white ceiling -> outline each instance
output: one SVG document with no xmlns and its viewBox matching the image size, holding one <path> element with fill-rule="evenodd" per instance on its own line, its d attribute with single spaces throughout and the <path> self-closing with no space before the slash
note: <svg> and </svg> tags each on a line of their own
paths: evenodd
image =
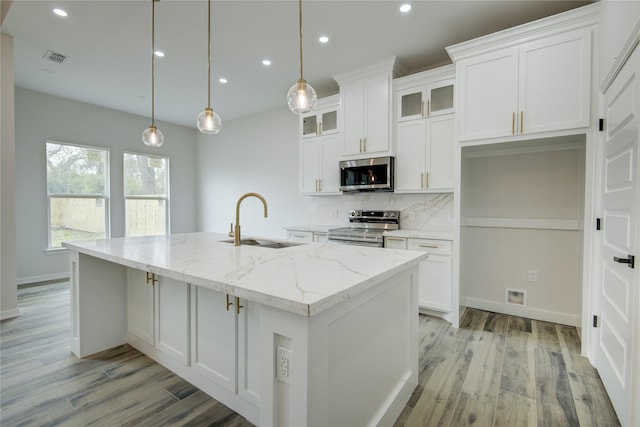
<svg viewBox="0 0 640 427">
<path fill-rule="evenodd" d="M 150 112 L 151 1 L 91 0 L 14 0 L 2 26 L 2 32 L 15 37 L 15 82 L 18 86 L 148 117 Z M 407 74 L 450 63 L 444 47 L 586 4 L 590 1 L 533 0 L 471 1 L 412 0 L 413 10 L 406 15 L 399 12 L 400 1 L 374 1 L 304 0 L 302 4 L 304 41 L 304 76 L 321 96 L 337 93 L 338 88 L 331 76 L 372 64 L 392 56 Z M 298 2 L 294 0 L 216 1 L 212 2 L 212 107 L 224 121 L 285 105 L 287 89 L 298 79 Z M 207 2 L 203 0 L 161 0 L 156 6 L 156 48 L 165 51 L 166 57 L 156 59 L 155 106 L 156 119 L 193 127 L 198 114 L 207 104 Z M 47 49 L 69 56 L 65 62 L 58 64 L 43 59 Z M 70 15 L 64 19 L 51 13 L 54 7 L 64 8 Z M 316 40 L 320 34 L 327 34 L 331 41 L 323 46 Z M 268 69 L 260 63 L 265 57 L 273 62 Z M 216 81 L 223 76 L 229 81 L 225 86 Z"/>
</svg>

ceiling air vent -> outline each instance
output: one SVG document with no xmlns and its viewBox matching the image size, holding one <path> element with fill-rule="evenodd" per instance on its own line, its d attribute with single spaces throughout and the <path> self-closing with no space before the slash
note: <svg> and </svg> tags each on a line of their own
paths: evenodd
<svg viewBox="0 0 640 427">
<path fill-rule="evenodd" d="M 64 62 L 68 57 L 60 53 L 54 52 L 50 50 L 47 50 L 43 56 L 43 58 L 49 61 L 60 64 Z"/>
</svg>

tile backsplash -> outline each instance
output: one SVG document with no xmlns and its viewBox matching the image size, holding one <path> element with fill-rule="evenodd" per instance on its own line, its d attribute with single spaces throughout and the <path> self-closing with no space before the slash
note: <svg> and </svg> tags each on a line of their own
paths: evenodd
<svg viewBox="0 0 640 427">
<path fill-rule="evenodd" d="M 306 224 L 348 224 L 348 212 L 352 209 L 399 210 L 401 214 L 400 219 L 400 228 L 405 229 L 452 232 L 453 216 L 453 193 L 416 194 L 376 193 L 356 193 L 337 196 L 302 196 L 306 211 Z"/>
</svg>

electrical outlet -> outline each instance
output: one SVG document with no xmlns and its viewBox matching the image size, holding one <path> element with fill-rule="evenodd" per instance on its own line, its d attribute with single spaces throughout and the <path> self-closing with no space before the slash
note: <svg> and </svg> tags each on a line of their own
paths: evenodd
<svg viewBox="0 0 640 427">
<path fill-rule="evenodd" d="M 538 271 L 536 270 L 528 270 L 528 275 L 527 275 L 529 283 L 530 282 L 537 282 L 538 276 Z"/>
<path fill-rule="evenodd" d="M 276 352 L 276 379 L 286 383 L 290 383 L 291 371 L 291 351 L 282 347 L 278 346 Z"/>
</svg>

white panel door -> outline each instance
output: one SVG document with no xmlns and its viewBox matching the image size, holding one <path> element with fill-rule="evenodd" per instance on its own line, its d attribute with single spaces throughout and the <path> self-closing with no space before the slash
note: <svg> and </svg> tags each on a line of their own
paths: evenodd
<svg viewBox="0 0 640 427">
<path fill-rule="evenodd" d="M 436 117 L 428 119 L 426 131 L 428 144 L 427 168 L 427 181 L 424 186 L 430 189 L 449 190 L 454 188 L 454 167 L 455 125 L 454 114 Z"/>
<path fill-rule="evenodd" d="M 301 166 L 300 177 L 300 194 L 313 194 L 318 192 L 318 180 L 321 176 L 320 163 L 321 150 L 322 150 L 320 137 L 302 140 L 300 148 L 301 152 L 300 168 Z"/>
<path fill-rule="evenodd" d="M 451 256 L 435 255 L 430 254 L 429 258 L 421 262 L 419 266 L 419 271 L 420 279 L 419 286 L 418 305 L 421 307 L 446 312 L 451 311 L 452 263 Z"/>
<path fill-rule="evenodd" d="M 362 83 L 340 86 L 340 93 L 344 132 L 344 142 L 343 155 L 360 154 L 362 150 L 362 145 L 361 141 L 363 137 L 364 132 L 363 128 L 364 124 L 363 99 L 363 87 Z"/>
<path fill-rule="evenodd" d="M 156 313 L 156 348 L 187 365 L 189 365 L 189 284 L 165 277 L 160 277 L 156 285 L 157 308 Z"/>
<path fill-rule="evenodd" d="M 638 384 L 634 384 L 634 371 L 640 364 L 638 315 L 640 311 L 639 294 L 640 280 L 639 267 L 630 268 L 628 256 L 637 256 L 639 209 L 638 167 L 640 95 L 640 53 L 637 48 L 605 94 L 606 110 L 606 130 L 604 142 L 603 187 L 602 201 L 603 207 L 603 228 L 600 296 L 599 297 L 601 322 L 595 353 L 595 363 L 623 427 L 632 425 L 632 412 L 638 404 Z"/>
<path fill-rule="evenodd" d="M 147 283 L 146 272 L 140 270 L 129 268 L 127 271 L 128 297 L 127 301 L 128 309 L 128 331 L 149 344 L 154 346 L 154 284 Z"/>
<path fill-rule="evenodd" d="M 241 397 L 257 406 L 260 404 L 260 368 L 261 358 L 259 345 L 260 341 L 260 305 L 254 302 L 243 300 L 241 303 L 243 306 L 238 317 L 238 393 Z"/>
<path fill-rule="evenodd" d="M 237 392 L 237 316 L 235 312 L 235 305 L 230 306 L 228 311 L 226 304 L 226 295 L 203 287 L 194 286 L 192 300 L 192 367 L 196 371 L 233 393 Z M 230 301 L 235 304 L 235 298 L 230 296 Z"/>
<path fill-rule="evenodd" d="M 406 191 L 415 191 L 424 189 L 424 175 L 426 167 L 426 119 L 418 119 L 420 120 L 406 121 L 397 124 L 396 148 L 396 158 L 395 173 L 396 171 L 395 191 L 399 192 Z"/>
<path fill-rule="evenodd" d="M 365 138 L 363 149 L 366 153 L 384 152 L 388 151 L 389 147 L 390 100 L 390 88 L 389 77 L 385 75 L 364 81 L 364 133 L 363 137 Z"/>
<path fill-rule="evenodd" d="M 333 135 L 321 137 L 322 153 L 321 167 L 322 173 L 320 176 L 321 181 L 319 185 L 320 192 L 325 193 L 339 193 L 340 181 L 339 161 L 341 154 L 341 149 L 340 140 L 337 134 L 333 134 Z"/>
<path fill-rule="evenodd" d="M 457 97 L 458 137 L 460 141 L 506 136 L 515 134 L 515 116 L 518 100 L 518 71 L 518 48 L 511 48 L 460 61 L 457 66 L 459 87 L 456 88 Z"/>
<path fill-rule="evenodd" d="M 519 86 L 518 133 L 530 133 L 584 127 L 589 126 L 591 86 L 591 29 L 582 29 L 542 39 L 523 45 L 520 49 L 519 68 Z"/>
</svg>

